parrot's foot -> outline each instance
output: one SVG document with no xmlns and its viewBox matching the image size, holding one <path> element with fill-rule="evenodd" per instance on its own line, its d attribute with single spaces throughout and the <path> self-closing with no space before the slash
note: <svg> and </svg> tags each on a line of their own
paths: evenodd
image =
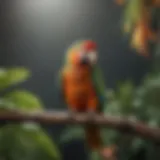
<svg viewBox="0 0 160 160">
<path fill-rule="evenodd" d="M 76 113 L 78 112 L 71 110 L 69 112 L 70 119 L 73 120 L 76 118 Z"/>
<path fill-rule="evenodd" d="M 88 117 L 90 121 L 93 121 L 96 115 L 96 112 L 93 110 L 89 110 L 88 113 Z"/>
</svg>

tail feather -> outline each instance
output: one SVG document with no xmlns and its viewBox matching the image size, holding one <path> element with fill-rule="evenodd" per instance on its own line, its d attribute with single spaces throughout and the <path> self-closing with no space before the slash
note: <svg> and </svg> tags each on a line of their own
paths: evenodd
<svg viewBox="0 0 160 160">
<path fill-rule="evenodd" d="M 91 150 L 99 150 L 102 146 L 102 141 L 100 133 L 100 130 L 98 126 L 93 125 L 91 126 L 87 126 L 85 129 L 85 135 L 88 146 Z"/>
</svg>

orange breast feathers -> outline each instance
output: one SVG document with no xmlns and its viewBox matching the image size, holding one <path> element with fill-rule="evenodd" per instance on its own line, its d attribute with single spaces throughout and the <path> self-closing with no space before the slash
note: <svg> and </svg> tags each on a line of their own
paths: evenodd
<svg viewBox="0 0 160 160">
<path fill-rule="evenodd" d="M 64 92 L 65 100 L 68 106 L 69 107 L 77 111 L 86 111 L 89 107 L 95 111 L 98 103 L 98 100 L 93 86 L 92 83 L 90 71 L 85 68 L 80 68 L 78 69 L 70 69 L 66 70 L 63 74 L 63 88 Z"/>
</svg>

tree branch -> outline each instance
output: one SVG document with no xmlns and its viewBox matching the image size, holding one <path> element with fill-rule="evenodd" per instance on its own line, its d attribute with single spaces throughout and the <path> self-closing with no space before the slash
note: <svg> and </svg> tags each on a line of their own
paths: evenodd
<svg viewBox="0 0 160 160">
<path fill-rule="evenodd" d="M 160 142 L 160 128 L 150 127 L 143 123 L 138 121 L 134 122 L 130 120 L 118 117 L 110 116 L 105 116 L 101 114 L 96 115 L 93 120 L 89 119 L 87 115 L 88 114 L 75 114 L 72 118 L 69 113 L 65 112 L 50 111 L 46 112 L 41 112 L 37 111 L 28 113 L 24 112 L 16 111 L 5 111 L 1 110 L 0 113 L 0 121 L 5 120 L 13 122 L 33 121 L 36 122 L 44 124 L 52 124 L 50 125 L 57 124 L 79 124 L 83 125 L 90 124 L 95 124 L 100 126 L 104 126 L 110 128 L 118 130 L 122 132 L 131 133 L 129 134 L 134 134 L 143 138 L 146 138 L 156 142 Z"/>
</svg>

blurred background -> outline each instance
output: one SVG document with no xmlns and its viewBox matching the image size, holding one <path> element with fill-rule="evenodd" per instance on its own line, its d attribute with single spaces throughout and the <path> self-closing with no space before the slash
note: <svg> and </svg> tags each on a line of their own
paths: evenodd
<svg viewBox="0 0 160 160">
<path fill-rule="evenodd" d="M 31 71 L 32 75 L 28 80 L 20 84 L 13 86 L 2 92 L 2 94 L 6 94 L 12 90 L 16 90 L 22 88 L 33 93 L 39 98 L 46 109 L 51 109 L 60 110 L 64 109 L 60 101 L 57 85 L 57 75 L 64 59 L 64 55 L 67 48 L 73 41 L 81 39 L 93 39 L 98 43 L 99 55 L 99 64 L 104 75 L 106 85 L 108 89 L 116 89 L 119 82 L 123 82 L 126 80 L 132 81 L 135 88 L 142 85 L 145 75 L 151 72 L 154 58 L 153 53 L 149 59 L 137 53 L 129 46 L 129 37 L 124 34 L 122 30 L 122 20 L 124 8 L 120 6 L 112 0 L 101 0 L 101 2 L 94 0 L 42 0 L 16 0 L 12 1 L 8 0 L 1 0 L 0 3 L 0 64 L 2 68 L 19 67 L 24 67 Z M 64 126 L 52 125 L 54 126 L 44 126 L 55 143 L 57 143 L 58 148 L 62 155 L 62 159 L 67 160 L 75 159 L 78 160 L 86 159 L 87 155 L 87 151 L 85 150 L 84 143 L 81 139 L 77 139 L 71 142 L 65 143 L 60 145 L 55 137 L 62 133 Z M 18 150 L 16 155 L 19 155 Z M 14 159 L 11 157 L 7 159 Z"/>
</svg>

